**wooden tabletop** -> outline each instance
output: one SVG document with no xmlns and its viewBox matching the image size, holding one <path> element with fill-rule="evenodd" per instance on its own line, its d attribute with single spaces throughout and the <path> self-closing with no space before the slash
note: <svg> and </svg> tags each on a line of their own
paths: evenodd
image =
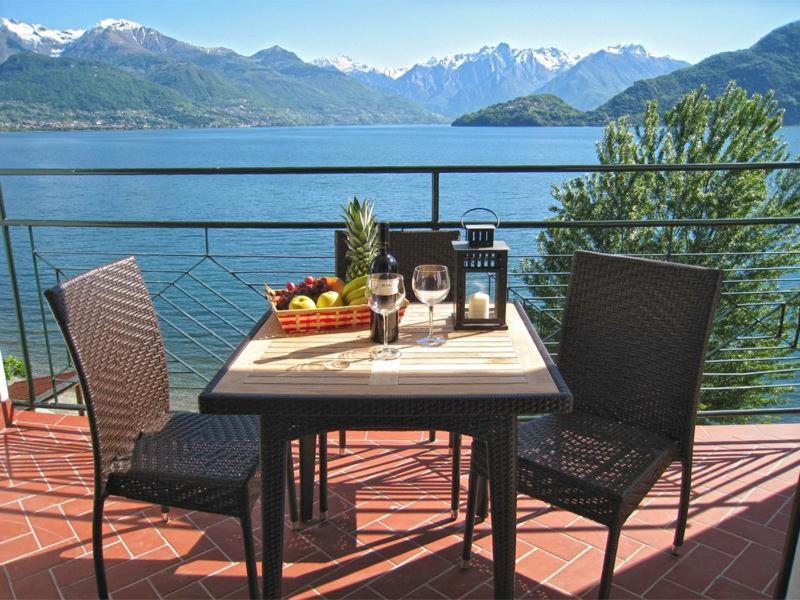
<svg viewBox="0 0 800 600">
<path fill-rule="evenodd" d="M 395 361 L 372 361 L 369 351 L 376 345 L 369 338 L 369 330 L 336 330 L 326 333 L 285 335 L 273 314 L 268 318 L 209 392 L 216 394 L 251 394 L 266 398 L 270 396 L 324 397 L 378 395 L 383 396 L 439 395 L 444 396 L 468 396 L 497 394 L 526 395 L 552 394 L 560 392 L 543 357 L 514 306 L 510 304 L 507 311 L 508 330 L 486 331 L 453 331 L 452 303 L 439 304 L 434 311 L 434 331 L 448 339 L 443 346 L 433 348 L 416 345 L 416 340 L 427 335 L 428 306 L 414 303 L 408 307 L 400 325 L 400 339 L 393 345 L 401 350 L 402 356 Z"/>
</svg>

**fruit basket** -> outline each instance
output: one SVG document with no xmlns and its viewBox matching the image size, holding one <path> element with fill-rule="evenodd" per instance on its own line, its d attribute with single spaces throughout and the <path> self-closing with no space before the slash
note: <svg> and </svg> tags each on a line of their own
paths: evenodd
<svg viewBox="0 0 800 600">
<path fill-rule="evenodd" d="M 264 289 L 265 295 L 278 319 L 283 331 L 288 334 L 293 333 L 310 333 L 342 328 L 369 327 L 371 308 L 365 304 L 345 306 L 292 310 L 288 309 L 279 310 L 274 300 L 277 293 L 265 284 Z M 405 299 L 399 311 L 399 320 L 402 318 L 409 301 Z"/>
</svg>

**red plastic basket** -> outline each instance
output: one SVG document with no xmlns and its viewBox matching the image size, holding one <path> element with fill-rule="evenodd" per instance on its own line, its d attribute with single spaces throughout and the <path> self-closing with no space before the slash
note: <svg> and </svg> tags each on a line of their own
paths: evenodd
<svg viewBox="0 0 800 600">
<path fill-rule="evenodd" d="M 370 323 L 370 316 L 371 310 L 368 305 L 347 306 L 296 310 L 278 310 L 273 299 L 275 293 L 269 286 L 265 285 L 265 294 L 282 328 L 285 333 L 311 333 L 319 331 L 328 331 L 334 329 L 368 327 Z M 399 310 L 399 318 L 402 319 L 409 302 L 407 298 Z"/>
</svg>

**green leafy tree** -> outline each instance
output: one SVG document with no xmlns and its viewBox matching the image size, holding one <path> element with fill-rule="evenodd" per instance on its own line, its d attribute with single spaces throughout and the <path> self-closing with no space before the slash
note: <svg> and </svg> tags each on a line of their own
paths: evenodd
<svg viewBox="0 0 800 600">
<path fill-rule="evenodd" d="M 798 309 L 798 295 L 790 293 L 789 266 L 796 265 L 796 255 L 785 254 L 800 251 L 800 234 L 795 226 L 704 226 L 682 227 L 547 229 L 538 235 L 539 258 L 523 261 L 520 268 L 527 284 L 536 286 L 539 324 L 545 336 L 557 340 L 558 316 L 571 254 L 577 249 L 635 254 L 726 269 L 722 300 L 716 315 L 704 387 L 737 389 L 704 392 L 700 401 L 705 408 L 732 408 L 751 407 L 775 402 L 786 387 L 799 356 L 778 330 L 783 302 L 788 316 Z M 784 170 L 762 171 L 721 171 L 629 173 L 598 173 L 576 178 L 552 189 L 557 204 L 550 209 L 556 221 L 774 217 L 800 214 L 800 178 L 795 171 Z M 783 116 L 772 94 L 751 96 L 731 82 L 721 96 L 709 99 L 703 86 L 687 94 L 660 118 L 656 101 L 647 102 L 642 124 L 634 127 L 625 117 L 609 123 L 595 148 L 600 164 L 738 163 L 784 161 L 788 159 L 787 143 L 778 135 Z"/>
<path fill-rule="evenodd" d="M 3 358 L 3 366 L 5 374 L 7 380 L 9 380 L 13 377 L 25 377 L 26 372 L 24 364 L 22 360 L 12 355 L 9 355 Z"/>
</svg>

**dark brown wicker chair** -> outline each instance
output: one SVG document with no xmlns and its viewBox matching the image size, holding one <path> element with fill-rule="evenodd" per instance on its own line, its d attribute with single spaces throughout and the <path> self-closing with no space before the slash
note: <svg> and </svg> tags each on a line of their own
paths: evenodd
<svg viewBox="0 0 800 600">
<path fill-rule="evenodd" d="M 677 459 L 683 465 L 680 503 L 673 550 L 682 544 L 688 511 L 695 416 L 707 344 L 721 283 L 720 271 L 670 263 L 577 251 L 573 259 L 557 362 L 560 371 L 574 396 L 574 410 L 571 414 L 541 416 L 518 426 L 518 491 L 609 527 L 599 595 L 608 598 L 621 527 L 668 466 Z M 462 566 L 468 566 L 478 493 L 487 486 L 486 448 L 476 442 L 472 454 Z"/>
<path fill-rule="evenodd" d="M 95 269 L 45 291 L 75 362 L 88 413 L 94 460 L 93 553 L 99 597 L 109 597 L 103 562 L 102 515 L 106 497 L 113 495 L 161 505 L 165 521 L 170 506 L 234 516 L 241 520 L 250 596 L 259 596 L 250 514 L 251 508 L 260 491 L 259 427 L 257 417 L 208 415 L 186 412 L 170 413 L 167 362 L 156 314 L 137 264 L 131 257 Z M 293 521 L 297 521 L 291 460 L 289 464 L 289 495 Z"/>
<path fill-rule="evenodd" d="M 406 283 L 407 294 L 411 300 L 415 299 L 410 283 L 416 266 L 422 264 L 441 264 L 447 266 L 452 278 L 455 268 L 455 255 L 451 243 L 459 239 L 460 234 L 458 230 L 435 231 L 427 230 L 395 231 L 391 230 L 389 236 L 390 253 L 398 260 L 398 268 Z M 451 517 L 456 519 L 458 507 L 461 435 L 451 434 L 449 443 L 453 459 L 453 470 L 451 512 Z M 345 231 L 335 231 L 335 242 L 336 276 L 344 279 L 348 267 L 346 236 Z M 346 446 L 346 431 L 339 431 L 339 452 L 343 453 Z M 429 442 L 435 441 L 435 431 L 430 431 Z M 446 300 L 452 301 L 453 289 L 451 285 L 451 291 Z"/>
</svg>

